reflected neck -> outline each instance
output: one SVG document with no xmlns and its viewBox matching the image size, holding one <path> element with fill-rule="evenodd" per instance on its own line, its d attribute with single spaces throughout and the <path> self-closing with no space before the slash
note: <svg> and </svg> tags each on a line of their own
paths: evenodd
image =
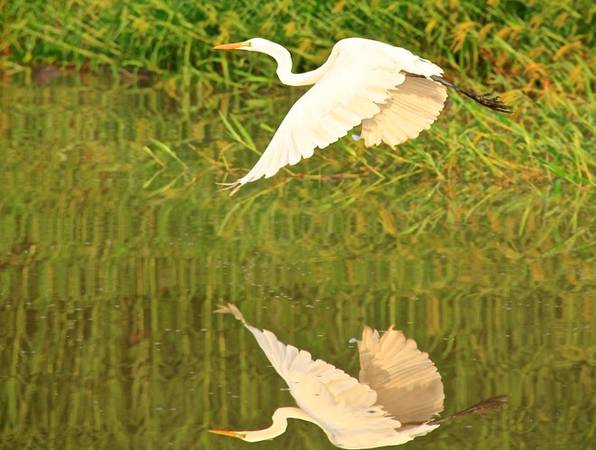
<svg viewBox="0 0 596 450">
<path fill-rule="evenodd" d="M 301 86 L 314 84 L 323 76 L 326 71 L 325 64 L 315 70 L 299 74 L 292 72 L 292 59 L 289 51 L 282 46 L 273 42 L 269 42 L 266 48 L 259 49 L 258 51 L 266 54 L 274 58 L 278 66 L 276 72 L 281 82 L 284 84 L 292 86 Z"/>
<path fill-rule="evenodd" d="M 270 427 L 262 430 L 248 431 L 241 431 L 246 436 L 242 439 L 248 442 L 255 442 L 272 439 L 284 433 L 287 428 L 287 419 L 292 418 L 304 420 L 315 423 L 314 419 L 300 409 L 295 407 L 285 407 L 276 409 L 272 417 L 273 424 Z"/>
</svg>

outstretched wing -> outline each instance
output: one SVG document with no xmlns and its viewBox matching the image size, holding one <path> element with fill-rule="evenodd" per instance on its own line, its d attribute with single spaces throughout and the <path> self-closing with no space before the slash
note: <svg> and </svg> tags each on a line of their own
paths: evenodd
<svg viewBox="0 0 596 450">
<path fill-rule="evenodd" d="M 427 353 L 420 352 L 414 340 L 406 339 L 402 332 L 391 328 L 384 332 L 382 336 L 375 330 L 365 326 L 359 346 L 361 370 L 359 376 L 360 382 L 368 384 L 377 394 L 379 404 L 402 423 L 427 421 L 443 410 L 444 391 L 440 375 Z"/>
<path fill-rule="evenodd" d="M 336 443 L 344 441 L 344 434 L 349 434 L 349 439 L 352 444 L 357 441 L 359 434 L 364 439 L 372 435 L 377 439 L 388 439 L 397 435 L 395 430 L 401 426 L 400 422 L 389 416 L 383 408 L 377 404 L 377 395 L 369 386 L 362 384 L 341 370 L 320 359 L 314 360 L 310 353 L 279 341 L 273 333 L 267 330 L 259 330 L 246 322 L 236 306 L 229 304 L 220 307 L 216 312 L 233 314 L 253 335 L 274 368 L 287 384 L 292 395 L 300 408 L 314 419 L 326 432 L 331 440 Z"/>
<path fill-rule="evenodd" d="M 278 128 L 268 146 L 256 164 L 249 173 L 237 181 L 238 186 L 265 177 L 271 177 L 284 166 L 296 164 L 303 158 L 312 157 L 315 148 L 324 148 L 345 135 L 351 129 L 359 124 L 365 119 L 372 118 L 380 112 L 383 104 L 392 98 L 391 90 L 403 83 L 406 77 L 404 71 L 428 77 L 441 74 L 442 70 L 435 65 L 418 57 L 406 50 L 375 41 L 356 38 L 351 38 L 337 42 L 326 64 L 328 69 L 321 79 L 294 104 Z"/>
<path fill-rule="evenodd" d="M 439 83 L 423 77 L 406 76 L 405 82 L 390 91 L 391 98 L 381 106 L 381 111 L 372 118 L 363 120 L 362 125 L 362 136 L 367 147 L 377 145 L 383 142 L 391 146 L 396 145 L 417 137 L 421 131 L 430 128 L 431 124 L 435 121 L 442 110 L 447 96 L 447 88 Z"/>
</svg>

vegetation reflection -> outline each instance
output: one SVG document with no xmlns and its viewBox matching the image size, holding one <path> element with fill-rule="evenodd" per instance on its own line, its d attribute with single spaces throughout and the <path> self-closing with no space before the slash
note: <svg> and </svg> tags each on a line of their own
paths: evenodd
<svg viewBox="0 0 596 450">
<path fill-rule="evenodd" d="M 245 334 L 211 313 L 220 302 L 234 302 L 261 326 L 279 331 L 280 339 L 308 349 L 351 373 L 358 373 L 350 340 L 365 322 L 383 330 L 392 324 L 425 347 L 443 375 L 447 415 L 500 392 L 509 394 L 509 406 L 489 420 L 463 419 L 428 435 L 436 448 L 487 448 L 497 441 L 501 448 L 533 448 L 546 442 L 584 449 L 592 439 L 589 391 L 593 383 L 594 347 L 592 340 L 594 268 L 594 206 L 592 192 L 566 183 L 530 184 L 417 180 L 406 170 L 400 177 L 327 178 L 325 173 L 335 163 L 324 156 L 313 161 L 322 175 L 295 183 L 292 175 L 281 176 L 279 183 L 230 199 L 216 188 L 230 162 L 245 167 L 251 162 L 216 112 L 219 105 L 241 116 L 252 108 L 240 97 L 214 97 L 190 109 L 153 90 L 131 86 L 109 87 L 93 80 L 61 78 L 40 86 L 16 83 L 0 90 L 0 105 L 13 105 L 0 111 L 0 314 L 0 445 L 9 448 L 236 448 L 238 441 L 207 434 L 209 426 L 239 424 L 251 430 L 263 426 L 263 414 L 292 399 Z M 296 422 L 289 433 L 253 448 L 329 448 L 329 443 L 317 428 Z M 251 131 L 274 119 L 274 109 L 269 117 L 243 122 Z M 360 154 L 347 155 L 348 163 L 360 166 Z M 409 448 L 422 448 L 427 438 L 410 441 Z M 178 159 L 151 140 L 166 144 Z"/>
</svg>

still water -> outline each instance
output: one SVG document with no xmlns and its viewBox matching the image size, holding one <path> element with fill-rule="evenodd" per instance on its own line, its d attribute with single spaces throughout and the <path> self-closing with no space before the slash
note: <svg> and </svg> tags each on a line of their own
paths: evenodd
<svg viewBox="0 0 596 450">
<path fill-rule="evenodd" d="M 249 186 L 230 198 L 215 185 L 232 169 L 239 176 L 257 157 L 230 135 L 218 113 L 239 118 L 261 149 L 291 99 L 280 97 L 269 103 L 251 103 L 251 95 L 219 96 L 201 91 L 177 100 L 157 89 L 112 84 L 81 78 L 62 77 L 0 84 L 0 449 L 333 449 L 316 425 L 291 420 L 286 435 L 256 445 L 206 433 L 207 428 L 248 429 L 267 427 L 274 409 L 294 402 L 250 335 L 237 321 L 212 313 L 219 302 L 235 302 L 252 324 L 275 331 L 278 337 L 357 375 L 358 355 L 350 339 L 359 336 L 364 323 L 382 330 L 393 324 L 430 354 L 444 380 L 446 415 L 494 395 L 509 395 L 509 404 L 501 412 L 456 420 L 402 447 L 413 449 L 587 449 L 595 441 L 594 412 L 594 197 L 567 186 L 503 188 L 489 185 L 443 185 L 406 179 L 395 182 L 364 177 L 342 180 L 289 179 L 287 174 Z M 355 167 L 349 155 L 339 153 L 329 174 Z M 304 161 L 303 173 L 319 171 L 324 157 Z"/>
</svg>

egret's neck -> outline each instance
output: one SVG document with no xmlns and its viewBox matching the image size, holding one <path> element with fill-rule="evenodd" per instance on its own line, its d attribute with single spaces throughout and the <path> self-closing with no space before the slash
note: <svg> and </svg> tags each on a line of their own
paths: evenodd
<svg viewBox="0 0 596 450">
<path fill-rule="evenodd" d="M 322 77 L 326 70 L 325 65 L 322 66 L 315 70 L 299 74 L 292 72 L 292 59 L 289 51 L 282 46 L 272 42 L 265 48 L 257 50 L 258 51 L 267 54 L 276 60 L 278 66 L 276 72 L 281 82 L 287 85 L 296 86 L 311 85 L 317 82 Z"/>
<path fill-rule="evenodd" d="M 294 418 L 317 423 L 310 416 L 300 409 L 295 407 L 285 407 L 276 409 L 272 417 L 273 424 L 270 427 L 262 430 L 248 431 L 240 432 L 245 434 L 244 440 L 250 442 L 255 442 L 272 439 L 282 434 L 286 431 L 288 418 Z"/>
</svg>

